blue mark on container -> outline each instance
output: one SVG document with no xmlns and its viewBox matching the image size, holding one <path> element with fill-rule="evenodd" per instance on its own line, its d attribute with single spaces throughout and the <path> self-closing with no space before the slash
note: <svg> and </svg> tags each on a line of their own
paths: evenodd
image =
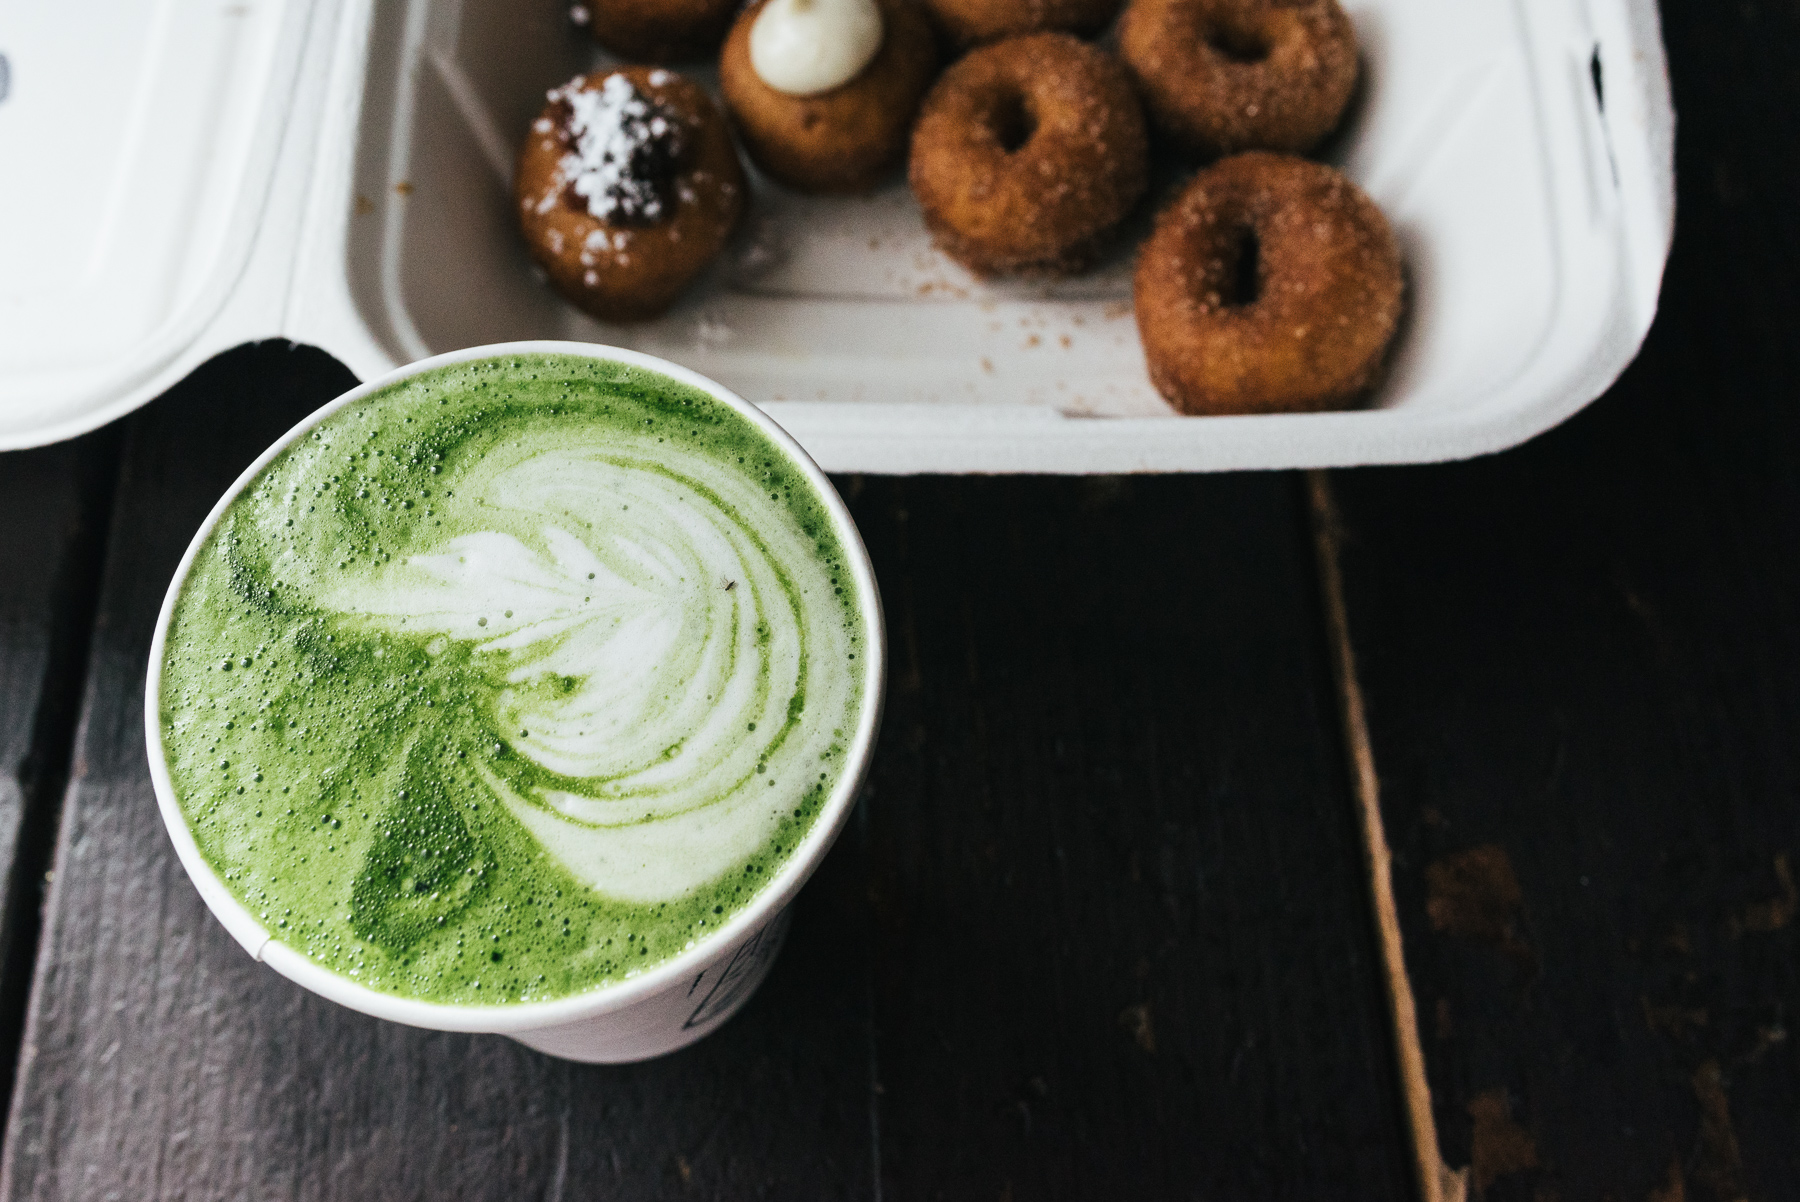
<svg viewBox="0 0 1800 1202">
<path fill-rule="evenodd" d="M 9 60 L 4 53 L 0 51 L 0 104 L 8 98 L 10 91 L 10 80 L 11 72 Z"/>
</svg>

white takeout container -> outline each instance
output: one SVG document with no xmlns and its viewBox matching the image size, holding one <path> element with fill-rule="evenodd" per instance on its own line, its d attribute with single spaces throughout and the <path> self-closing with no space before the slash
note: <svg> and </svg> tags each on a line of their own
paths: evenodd
<svg viewBox="0 0 1800 1202">
<path fill-rule="evenodd" d="M 933 250 L 903 180 L 866 199 L 809 199 L 759 183 L 749 228 L 716 271 L 662 320 L 639 326 L 602 326 L 562 303 L 535 279 L 514 227 L 508 188 L 514 151 L 547 88 L 602 60 L 552 0 L 92 0 L 84 5 L 18 4 L 1 11 L 0 159 L 16 173 L 0 192 L 0 449 L 52 442 L 98 426 L 155 396 L 215 352 L 246 340 L 282 336 L 324 347 L 364 378 L 458 347 L 522 338 L 563 338 L 628 346 L 692 365 L 769 411 L 827 470 L 888 472 L 1175 471 L 1439 461 L 1504 449 L 1552 426 L 1601 393 L 1633 357 L 1651 322 L 1673 226 L 1672 116 L 1655 0 L 1344 0 L 1362 40 L 1366 79 L 1345 128 L 1327 149 L 1393 219 L 1406 256 L 1410 304 L 1386 381 L 1366 412 L 1178 418 L 1149 387 L 1129 305 L 1130 244 L 1096 273 L 1053 284 L 980 283 Z"/>
<path fill-rule="evenodd" d="M 653 357 L 618 348 L 545 341 L 513 343 L 452 352 L 385 373 L 320 408 L 289 431 L 247 468 L 219 500 L 196 533 L 168 589 L 153 636 L 146 683 L 145 728 L 151 778 L 163 819 L 184 868 L 211 912 L 253 957 L 316 994 L 360 1012 L 415 1027 L 447 1031 L 504 1034 L 550 1055 L 594 1064 L 638 1061 L 679 1049 L 705 1036 L 741 1009 L 768 973 L 786 933 L 789 905 L 841 833 L 866 775 L 878 731 L 885 692 L 886 640 L 879 591 L 862 540 L 847 509 L 824 473 L 786 433 L 741 398 L 695 372 Z M 717 398 L 754 421 L 809 479 L 830 513 L 867 623 L 861 715 L 848 747 L 844 771 L 807 833 L 763 890 L 716 931 L 667 961 L 610 985 L 557 1000 L 486 1006 L 431 1003 L 380 992 L 325 968 L 286 945 L 226 887 L 202 854 L 182 814 L 164 758 L 160 716 L 160 688 L 167 633 L 176 598 L 201 547 L 228 506 L 273 459 L 327 416 L 397 381 L 449 363 L 533 352 L 584 355 L 659 371 Z"/>
</svg>

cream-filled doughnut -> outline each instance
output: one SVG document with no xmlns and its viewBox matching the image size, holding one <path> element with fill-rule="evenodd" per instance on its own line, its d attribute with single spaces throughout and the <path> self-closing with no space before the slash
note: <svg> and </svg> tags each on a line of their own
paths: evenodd
<svg viewBox="0 0 1800 1202">
<path fill-rule="evenodd" d="M 790 95 L 809 96 L 832 90 L 854 79 L 875 57 L 883 42 L 884 22 L 876 0 L 768 0 L 750 23 L 749 56 L 757 75 L 773 89 Z"/>
<path fill-rule="evenodd" d="M 744 143 L 756 165 L 784 184 L 807 192 L 852 193 L 873 189 L 904 157 L 912 119 L 937 67 L 936 49 L 928 24 L 913 0 L 758 0 L 741 14 L 726 40 L 720 63 L 720 87 Z"/>
</svg>

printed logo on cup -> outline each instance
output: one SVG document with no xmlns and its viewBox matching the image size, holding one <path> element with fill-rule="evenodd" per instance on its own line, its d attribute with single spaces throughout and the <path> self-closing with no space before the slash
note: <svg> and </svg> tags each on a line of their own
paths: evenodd
<svg viewBox="0 0 1800 1202">
<path fill-rule="evenodd" d="M 705 970 L 696 977 L 688 992 L 690 997 L 700 996 L 699 1003 L 684 1025 L 683 1030 L 706 1025 L 713 1019 L 734 1009 L 737 1002 L 755 987 L 782 944 L 791 911 L 785 907 L 779 914 L 739 948 L 725 967 L 708 984 L 707 977 L 712 969 Z M 699 994 L 701 987 L 709 984 L 706 993 Z"/>
</svg>

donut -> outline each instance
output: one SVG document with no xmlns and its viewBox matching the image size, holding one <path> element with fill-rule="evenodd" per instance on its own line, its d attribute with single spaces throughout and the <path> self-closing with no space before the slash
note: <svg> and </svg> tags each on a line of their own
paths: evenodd
<svg viewBox="0 0 1800 1202">
<path fill-rule="evenodd" d="M 948 69 L 926 96 L 912 138 L 908 178 L 938 244 L 945 252 L 977 273 L 1074 271 L 1090 263 L 1107 232 L 1136 204 L 1147 184 L 1147 140 L 1141 110 L 1123 67 L 1107 53 L 1061 32 L 1023 35 L 976 49 Z"/>
<path fill-rule="evenodd" d="M 936 50 L 930 28 L 911 0 L 875 0 L 880 15 L 881 41 L 872 58 L 846 82 L 814 94 L 796 94 L 774 87 L 757 72 L 751 52 L 751 32 L 758 18 L 775 0 L 758 0 L 739 16 L 726 40 L 719 67 L 721 91 L 752 161 L 774 179 L 803 192 L 852 193 L 869 191 L 904 157 L 913 118 L 936 67 Z"/>
<path fill-rule="evenodd" d="M 1153 384 L 1179 410 L 1188 414 L 1303 412 L 1348 407 L 1364 398 L 1378 378 L 1402 311 L 1403 283 L 1398 245 L 1378 206 L 1337 170 L 1294 157 L 1251 151 L 1225 159 L 1198 173 L 1160 217 L 1141 249 L 1134 282 L 1136 319 Z"/>
<path fill-rule="evenodd" d="M 1088 36 L 1097 34 L 1109 24 L 1119 11 L 1121 0 L 923 0 L 933 20 L 953 43 L 971 45 L 1019 34 L 1055 30 L 1066 31 Z"/>
<path fill-rule="evenodd" d="M 514 186 L 521 228 L 530 252 L 558 293 L 596 318 L 612 321 L 644 320 L 659 315 L 722 250 L 744 207 L 745 180 L 723 116 L 700 87 L 660 67 L 602 69 L 552 90 L 519 155 Z"/>
<path fill-rule="evenodd" d="M 578 25 L 585 25 L 598 43 L 622 58 L 639 63 L 687 62 L 708 58 L 717 51 L 736 13 L 739 0 L 593 0 L 571 7 L 571 15 Z"/>
<path fill-rule="evenodd" d="M 1254 148 L 1304 154 L 1338 125 L 1359 76 L 1355 31 L 1336 0 L 1132 0 L 1119 24 L 1119 51 L 1136 81 L 1153 123 L 1177 142 L 1210 157 Z"/>
</svg>

